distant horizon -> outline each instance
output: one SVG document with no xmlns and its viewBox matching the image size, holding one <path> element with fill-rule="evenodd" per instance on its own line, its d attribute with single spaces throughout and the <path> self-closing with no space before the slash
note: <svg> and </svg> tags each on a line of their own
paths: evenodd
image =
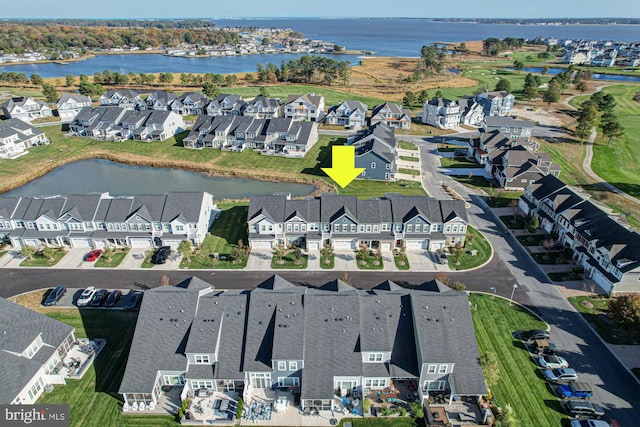
<svg viewBox="0 0 640 427">
<path fill-rule="evenodd" d="M 9 17 L 0 17 L 0 21 L 25 20 L 89 20 L 93 21 L 110 20 L 119 21 L 132 20 L 151 21 L 202 20 L 244 20 L 313 19 L 342 20 L 357 19 L 374 19 L 385 20 L 396 19 L 419 20 L 486 20 L 533 21 L 551 21 L 574 20 L 616 20 L 629 19 L 640 20 L 640 18 L 615 16 L 593 17 L 539 17 L 535 18 L 501 17 L 462 17 L 458 16 L 440 17 L 435 16 L 431 17 L 393 16 L 389 17 L 371 16 L 352 16 L 348 17 L 332 16 L 220 16 L 198 17 L 191 16 L 175 17 L 150 17 L 145 17 Z"/>
</svg>

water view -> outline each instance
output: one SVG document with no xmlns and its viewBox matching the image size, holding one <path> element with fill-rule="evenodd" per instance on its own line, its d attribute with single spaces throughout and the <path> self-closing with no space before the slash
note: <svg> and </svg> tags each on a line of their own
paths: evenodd
<svg viewBox="0 0 640 427">
<path fill-rule="evenodd" d="M 634 82 L 640 82 L 640 76 L 634 75 L 607 74 L 606 74 L 592 73 L 591 80 L 611 81 Z M 554 68 L 548 68 L 547 74 L 551 75 L 555 75 L 567 70 L 564 68 Z M 538 73 L 542 73 L 542 67 L 528 67 L 523 69 L 525 72 Z M 513 68 L 509 68 L 507 69 L 513 71 Z"/>
<path fill-rule="evenodd" d="M 93 159 L 71 163 L 58 168 L 41 177 L 3 195 L 8 196 L 59 195 L 100 192 L 108 192 L 113 195 L 157 194 L 173 191 L 207 191 L 217 199 L 247 197 L 251 195 L 263 195 L 278 192 L 287 192 L 295 196 L 305 195 L 314 191 L 314 187 L 310 185 L 286 183 L 277 183 L 246 179 L 215 177 L 195 172 L 174 169 L 131 166 L 105 160 Z"/>
</svg>

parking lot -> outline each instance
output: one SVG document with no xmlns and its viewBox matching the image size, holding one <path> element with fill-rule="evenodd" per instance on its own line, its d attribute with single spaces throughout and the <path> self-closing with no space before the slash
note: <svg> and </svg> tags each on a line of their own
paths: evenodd
<svg viewBox="0 0 640 427">
<path fill-rule="evenodd" d="M 54 306 L 65 308 L 77 307 L 77 301 L 85 288 L 67 288 L 65 293 L 57 302 Z M 105 307 L 104 303 L 97 307 L 93 307 L 89 305 L 80 308 L 87 309 L 124 309 L 127 303 L 133 299 L 132 295 L 141 291 L 122 289 L 122 296 L 113 307 Z M 106 289 L 109 293 L 115 289 Z M 47 292 L 45 292 L 45 297 L 47 296 Z M 44 302 L 44 296 L 42 302 Z"/>
</svg>

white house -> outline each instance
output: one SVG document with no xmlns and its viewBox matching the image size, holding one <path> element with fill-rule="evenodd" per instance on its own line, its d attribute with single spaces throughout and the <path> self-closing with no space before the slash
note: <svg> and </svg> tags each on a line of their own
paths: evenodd
<svg viewBox="0 0 640 427">
<path fill-rule="evenodd" d="M 322 95 L 317 96 L 314 94 L 307 94 L 303 95 L 288 95 L 284 109 L 284 117 L 298 121 L 302 120 L 320 122 L 324 117 L 325 100 Z"/>
<path fill-rule="evenodd" d="M 357 130 L 366 125 L 366 119 L 368 108 L 364 103 L 354 100 L 347 100 L 340 104 L 330 108 L 325 118 L 325 124 L 344 126 L 351 129 Z"/>
<path fill-rule="evenodd" d="M 3 104 L 3 112 L 6 117 L 11 118 L 16 118 L 28 122 L 30 122 L 35 119 L 52 116 L 52 110 L 46 102 L 29 97 L 12 97 Z"/>
<path fill-rule="evenodd" d="M 14 158 L 26 153 L 28 147 L 44 144 L 49 144 L 49 140 L 43 131 L 23 121 L 16 118 L 11 118 L 0 122 L 0 158 Z"/>
<path fill-rule="evenodd" d="M 435 98 L 425 102 L 423 106 L 422 119 L 423 123 L 442 129 L 451 129 L 455 128 L 460 124 L 461 118 L 461 109 L 457 102 L 452 100 L 441 98 Z"/>
<path fill-rule="evenodd" d="M 76 94 L 63 94 L 56 103 L 59 117 L 64 122 L 71 122 L 84 107 L 91 107 L 92 103 L 91 99 L 87 96 Z"/>
</svg>

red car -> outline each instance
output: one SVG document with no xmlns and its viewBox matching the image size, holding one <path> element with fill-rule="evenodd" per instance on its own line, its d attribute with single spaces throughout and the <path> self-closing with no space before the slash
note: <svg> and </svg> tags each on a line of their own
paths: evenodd
<svg viewBox="0 0 640 427">
<path fill-rule="evenodd" d="M 98 249 L 96 250 L 94 250 L 88 253 L 85 259 L 87 262 L 91 262 L 95 261 L 101 256 L 102 252 L 102 250 Z"/>
</svg>

